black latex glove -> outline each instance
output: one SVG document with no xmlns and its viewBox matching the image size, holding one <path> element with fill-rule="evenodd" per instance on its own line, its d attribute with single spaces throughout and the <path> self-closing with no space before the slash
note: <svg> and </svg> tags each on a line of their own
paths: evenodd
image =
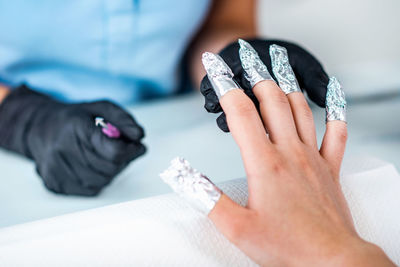
<svg viewBox="0 0 400 267">
<path fill-rule="evenodd" d="M 322 66 L 316 58 L 303 48 L 295 44 L 278 40 L 266 40 L 254 39 L 252 40 L 247 40 L 257 52 L 264 63 L 267 67 L 271 75 L 275 78 L 273 74 L 269 52 L 269 45 L 276 44 L 285 47 L 288 52 L 289 60 L 301 88 L 307 92 L 308 97 L 320 107 L 325 107 L 325 99 L 329 78 Z M 233 71 L 234 75 L 234 79 L 252 100 L 258 109 L 258 102 L 252 91 L 250 83 L 246 80 L 239 56 L 239 44 L 235 41 L 223 49 L 219 54 Z M 205 76 L 201 83 L 201 92 L 205 98 L 205 109 L 211 113 L 222 113 L 217 119 L 217 123 L 220 129 L 225 132 L 229 132 L 225 114 L 222 110 L 217 97 L 207 76 Z"/>
<path fill-rule="evenodd" d="M 31 90 L 24 85 L 11 92 L 0 106 L 0 146 L 9 150 L 14 151 L 34 160 L 36 164 L 36 169 L 48 189 L 57 193 L 89 196 L 98 194 L 103 187 L 131 161 L 145 153 L 145 148 L 141 141 L 144 136 L 144 131 L 128 113 L 113 103 L 106 101 L 76 104 L 66 104 L 57 102 L 46 96 Z M 98 115 L 115 126 L 121 131 L 121 136 L 117 139 L 110 138 L 102 133 L 102 128 L 95 126 L 95 119 Z"/>
</svg>

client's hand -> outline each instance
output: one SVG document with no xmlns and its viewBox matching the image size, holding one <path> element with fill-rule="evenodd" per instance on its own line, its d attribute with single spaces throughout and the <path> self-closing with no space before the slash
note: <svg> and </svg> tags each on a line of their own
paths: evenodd
<svg viewBox="0 0 400 267">
<path fill-rule="evenodd" d="M 325 136 L 319 152 L 317 145 L 312 114 L 301 92 L 291 93 L 287 97 L 273 81 L 264 81 L 254 86 L 254 92 L 260 103 L 261 118 L 250 99 L 240 90 L 236 89 L 229 92 L 220 99 L 222 107 L 227 115 L 227 120 L 232 134 L 240 149 L 247 175 L 249 192 L 249 199 L 247 208 L 239 206 L 223 194 L 209 216 L 219 230 L 250 257 L 263 266 L 301 265 L 306 266 L 326 266 L 330 265 L 343 266 L 377 266 L 384 263 L 391 264 L 377 247 L 363 241 L 355 232 L 351 216 L 339 184 L 339 171 L 345 147 L 347 131 L 345 122 L 337 121 L 328 122 Z M 268 137 L 265 128 L 270 133 Z"/>
<path fill-rule="evenodd" d="M 252 101 L 232 79 L 234 75 L 221 57 L 208 53 L 203 54 L 203 63 L 226 116 L 230 131 L 239 147 L 247 174 L 249 197 L 247 207 L 241 207 L 223 194 L 209 213 L 209 217 L 223 234 L 250 257 L 263 266 L 344 266 L 378 266 L 391 263 L 379 248 L 362 240 L 357 234 L 339 182 L 339 174 L 347 137 L 346 110 L 346 103 L 341 86 L 335 78 L 330 79 L 326 95 L 327 129 L 320 149 L 318 149 L 312 113 L 300 88 L 289 62 L 287 49 L 273 43 L 269 48 L 274 74 L 279 85 L 274 81 L 254 48 L 249 44 L 240 40 L 239 56 L 245 72 L 244 76 L 251 84 L 253 93 L 259 104 L 259 112 Z"/>
<path fill-rule="evenodd" d="M 312 113 L 301 91 L 288 59 L 288 51 L 283 47 L 274 44 L 269 47 L 274 74 L 279 86 L 274 81 L 254 48 L 249 44 L 241 40 L 239 56 L 246 77 L 259 104 L 259 111 L 248 96 L 233 79 L 234 73 L 220 56 L 209 53 L 203 54 L 203 63 L 227 119 L 230 131 L 239 147 L 247 175 L 249 199 L 246 208 L 238 205 L 225 195 L 206 177 L 190 167 L 185 160 L 176 160 L 161 176 L 175 191 L 191 200 L 203 210 L 225 236 L 251 258 L 263 266 L 394 266 L 378 247 L 361 239 L 355 230 L 350 213 L 339 184 L 339 173 L 347 137 L 346 113 L 346 103 L 342 89 L 336 78 L 331 78 L 327 87 L 326 101 L 327 127 L 322 146 L 318 149 Z"/>
</svg>

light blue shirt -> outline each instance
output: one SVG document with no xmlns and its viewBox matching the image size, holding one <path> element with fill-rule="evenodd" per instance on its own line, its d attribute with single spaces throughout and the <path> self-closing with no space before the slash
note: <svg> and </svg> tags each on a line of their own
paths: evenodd
<svg viewBox="0 0 400 267">
<path fill-rule="evenodd" d="M 37 0 L 0 0 L 0 81 L 10 85 L 15 85 L 25 82 L 31 87 L 65 101 L 84 101 L 108 98 L 122 104 L 128 104 L 142 100 L 150 96 L 164 96 L 176 92 L 179 76 L 178 67 L 187 46 L 203 21 L 209 7 L 210 0 Z"/>
</svg>

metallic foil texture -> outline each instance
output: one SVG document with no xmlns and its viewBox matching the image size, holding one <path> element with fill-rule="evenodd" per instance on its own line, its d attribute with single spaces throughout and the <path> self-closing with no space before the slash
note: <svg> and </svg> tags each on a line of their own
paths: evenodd
<svg viewBox="0 0 400 267">
<path fill-rule="evenodd" d="M 170 167 L 160 174 L 161 179 L 171 187 L 175 192 L 189 200 L 193 205 L 203 213 L 208 214 L 214 207 L 222 195 L 222 191 L 215 186 L 207 177 L 191 167 L 189 162 L 183 158 L 177 157 L 171 161 Z"/>
<path fill-rule="evenodd" d="M 300 87 L 298 83 L 292 68 L 289 62 L 287 51 L 284 47 L 274 44 L 270 46 L 270 54 L 273 72 L 276 78 L 281 89 L 287 94 L 295 92 L 301 92 Z"/>
<path fill-rule="evenodd" d="M 229 91 L 235 89 L 241 89 L 238 85 L 233 79 L 234 75 L 232 71 L 229 67 L 220 56 L 209 52 L 205 52 L 202 56 L 202 61 L 208 77 L 219 99 L 221 97 Z"/>
<path fill-rule="evenodd" d="M 330 77 L 329 83 L 327 87 L 326 102 L 326 122 L 338 120 L 346 122 L 346 109 L 347 103 L 345 99 L 345 95 L 342 87 L 338 80 L 334 77 Z"/>
<path fill-rule="evenodd" d="M 261 60 L 258 54 L 254 48 L 247 42 L 239 38 L 238 42 L 240 46 L 239 53 L 240 58 L 242 66 L 244 70 L 244 74 L 246 79 L 250 82 L 251 87 L 253 87 L 258 83 L 265 80 L 273 80 L 273 79 L 268 70 L 266 66 Z"/>
</svg>

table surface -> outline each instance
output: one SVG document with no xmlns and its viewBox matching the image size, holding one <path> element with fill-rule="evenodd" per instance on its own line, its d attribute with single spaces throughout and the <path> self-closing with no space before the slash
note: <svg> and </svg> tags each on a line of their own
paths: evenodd
<svg viewBox="0 0 400 267">
<path fill-rule="evenodd" d="M 98 196 L 93 198 L 57 195 L 46 190 L 42 184 L 40 177 L 36 174 L 33 163 L 15 154 L 0 150 L 1 185 L 0 190 L 0 227 L 4 227 L 78 211 L 161 194 L 171 192 L 170 188 L 161 181 L 157 175 L 168 166 L 171 159 L 177 156 L 182 156 L 189 160 L 193 166 L 210 177 L 216 183 L 245 176 L 239 152 L 230 135 L 220 131 L 215 124 L 216 115 L 207 114 L 203 107 L 203 99 L 196 93 L 192 94 L 134 106 L 129 109 L 143 126 L 146 130 L 145 142 L 148 148 L 146 155 L 136 160 L 131 164 Z M 350 103 L 348 112 L 349 130 L 349 137 L 346 158 L 351 158 L 368 155 L 376 157 L 392 163 L 399 169 L 400 165 L 400 125 L 397 118 L 400 113 L 400 97 L 395 97 L 374 102 L 367 101 Z M 318 140 L 322 139 L 325 125 L 323 109 L 312 106 L 316 124 Z"/>
</svg>

